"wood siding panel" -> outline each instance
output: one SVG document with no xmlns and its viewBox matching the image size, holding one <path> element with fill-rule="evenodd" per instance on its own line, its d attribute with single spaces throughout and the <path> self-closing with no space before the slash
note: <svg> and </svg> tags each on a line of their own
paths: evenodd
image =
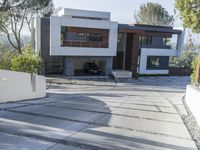
<svg viewBox="0 0 200 150">
<path fill-rule="evenodd" d="M 128 33 L 137 34 L 141 36 L 157 36 L 170 37 L 168 38 L 172 37 L 172 34 L 171 33 L 163 32 L 154 32 L 150 31 L 138 30 L 134 30 L 122 29 L 124 30 L 119 30 L 119 33 Z"/>
<path fill-rule="evenodd" d="M 124 52 L 117 52 L 117 56 L 113 57 L 113 69 L 121 69 L 119 70 L 123 69 L 123 64 L 124 56 Z"/>
<path fill-rule="evenodd" d="M 138 60 L 139 52 L 139 35 L 134 34 L 136 35 L 133 36 L 132 49 L 132 53 L 131 66 L 131 70 L 133 74 L 133 75 L 137 75 Z"/>
<path fill-rule="evenodd" d="M 131 62 L 132 56 L 131 58 L 132 54 L 132 48 L 133 44 L 132 46 L 133 40 L 133 34 L 127 34 L 126 49 L 126 53 L 125 58 L 126 56 L 125 63 L 125 70 L 127 70 L 131 71 Z"/>
<path fill-rule="evenodd" d="M 139 52 L 138 47 L 139 49 L 139 36 L 136 34 L 128 33 L 127 36 L 126 54 L 125 69 L 130 71 L 134 74 L 132 75 L 137 75 L 138 58 Z"/>
</svg>

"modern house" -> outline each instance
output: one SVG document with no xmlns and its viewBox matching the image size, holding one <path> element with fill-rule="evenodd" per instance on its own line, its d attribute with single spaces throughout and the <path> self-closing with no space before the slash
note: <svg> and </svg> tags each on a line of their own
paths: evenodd
<svg viewBox="0 0 200 150">
<path fill-rule="evenodd" d="M 183 48 L 184 36 L 184 31 L 175 29 L 170 27 L 143 25 L 138 24 L 134 25 L 122 24 L 118 24 L 118 22 L 111 21 L 110 17 L 110 13 L 106 12 L 89 11 L 85 10 L 69 9 L 63 9 L 58 14 L 58 16 L 52 16 L 48 18 L 37 17 L 33 20 L 32 27 L 32 42 L 35 49 L 41 56 L 43 58 L 44 64 L 42 71 L 45 74 L 50 74 L 54 73 L 59 74 L 64 74 L 68 76 L 80 75 L 84 75 L 84 64 L 90 62 L 94 63 L 107 75 L 111 74 L 113 70 L 117 69 L 120 70 L 126 70 L 132 73 L 132 75 L 141 74 L 168 74 L 169 56 L 180 56 Z"/>
</svg>

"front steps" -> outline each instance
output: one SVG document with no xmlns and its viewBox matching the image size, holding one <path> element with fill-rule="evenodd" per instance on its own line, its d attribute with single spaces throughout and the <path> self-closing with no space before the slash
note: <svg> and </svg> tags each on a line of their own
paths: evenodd
<svg viewBox="0 0 200 150">
<path fill-rule="evenodd" d="M 132 72 L 124 70 L 114 70 L 113 69 L 112 74 L 115 78 L 132 78 Z"/>
</svg>

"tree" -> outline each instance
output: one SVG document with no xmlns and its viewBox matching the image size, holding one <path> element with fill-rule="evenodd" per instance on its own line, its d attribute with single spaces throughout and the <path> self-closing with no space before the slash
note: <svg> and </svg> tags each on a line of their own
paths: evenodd
<svg viewBox="0 0 200 150">
<path fill-rule="evenodd" d="M 3 12 L 0 12 L 1 17 L 2 17 L 0 21 L 0 28 L 1 32 L 5 34 L 12 47 L 18 51 L 21 55 L 21 34 L 22 28 L 24 24 L 24 19 L 23 19 L 26 13 L 27 13 L 27 9 L 21 10 L 14 8 L 12 8 L 7 11 Z"/>
<path fill-rule="evenodd" d="M 196 33 L 200 33 L 200 18 L 199 20 L 200 12 L 200 1 L 198 0 L 176 0 L 176 8 L 179 10 L 181 18 L 183 21 L 184 26 L 190 29 L 191 29 L 191 31 Z M 193 74 L 191 75 L 192 83 L 196 83 L 198 82 L 199 68 L 200 64 L 200 60 L 195 59 L 194 58 L 193 65 Z M 199 55 L 199 59 L 200 59 L 200 53 Z"/>
<path fill-rule="evenodd" d="M 38 8 L 41 7 L 47 6 L 49 4 L 49 0 L 0 0 L 0 11 L 6 11 L 12 8 L 19 8 L 17 7 L 24 8 L 29 8 L 34 7 L 34 6 Z"/>
<path fill-rule="evenodd" d="M 141 5 L 139 11 L 135 13 L 134 18 L 135 16 L 136 23 L 142 24 L 155 25 L 169 26 L 173 25 L 174 19 L 174 17 L 170 15 L 169 14 L 161 5 L 156 3 L 149 2 L 145 4 L 143 4 Z"/>
<path fill-rule="evenodd" d="M 184 26 L 191 29 L 193 32 L 200 33 L 200 18 L 199 20 L 200 12 L 199 10 L 200 6 L 200 1 L 198 0 L 176 0 L 176 8 L 179 10 L 181 18 L 183 21 Z"/>
<path fill-rule="evenodd" d="M 21 46 L 22 48 L 21 41 L 21 32 L 24 26 L 25 26 L 25 22 L 26 20 L 29 27 L 30 29 L 30 19 L 32 14 L 36 14 L 37 13 L 41 10 L 48 6 L 51 0 L 42 0 L 44 1 L 38 0 L 27 0 L 24 2 L 19 4 L 22 4 L 15 7 L 11 7 L 5 11 L 0 11 L 0 17 L 1 15 L 0 24 L 0 32 L 4 33 L 6 36 L 12 47 L 17 50 L 20 54 L 22 53 Z M 10 0 L 9 0 L 7 1 L 12 1 Z"/>
<path fill-rule="evenodd" d="M 42 6 L 40 5 L 36 5 L 32 6 L 29 10 L 29 14 L 28 12 L 25 16 L 25 20 L 29 30 L 31 33 L 31 21 L 34 16 L 38 14 L 40 14 L 44 17 L 48 17 L 52 15 L 54 12 L 55 8 L 52 0 L 48 0 L 48 6 L 47 4 Z"/>
<path fill-rule="evenodd" d="M 7 11 L 8 9 L 20 6 L 24 5 L 27 0 L 0 0 L 0 11 Z"/>
</svg>

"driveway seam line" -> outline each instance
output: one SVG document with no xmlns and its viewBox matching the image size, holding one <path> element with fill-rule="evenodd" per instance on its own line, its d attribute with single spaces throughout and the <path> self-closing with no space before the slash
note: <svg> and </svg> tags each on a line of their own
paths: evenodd
<svg viewBox="0 0 200 150">
<path fill-rule="evenodd" d="M 28 112 L 18 111 L 12 110 L 8 110 L 12 112 L 16 112 L 24 114 L 29 114 L 37 116 L 45 117 L 49 118 L 53 118 L 63 120 L 67 120 L 72 122 L 76 122 L 83 123 L 90 125 L 96 125 L 100 126 L 111 127 L 121 129 L 132 131 L 137 131 L 139 132 L 153 134 L 160 135 L 168 137 L 172 137 L 180 139 L 190 140 L 190 139 L 177 136 L 169 135 L 161 133 L 159 133 L 148 131 L 140 130 L 138 129 L 126 128 L 119 126 L 111 125 L 107 125 L 100 123 L 91 122 L 83 121 L 72 119 L 60 117 L 45 115 L 32 113 Z"/>
</svg>

